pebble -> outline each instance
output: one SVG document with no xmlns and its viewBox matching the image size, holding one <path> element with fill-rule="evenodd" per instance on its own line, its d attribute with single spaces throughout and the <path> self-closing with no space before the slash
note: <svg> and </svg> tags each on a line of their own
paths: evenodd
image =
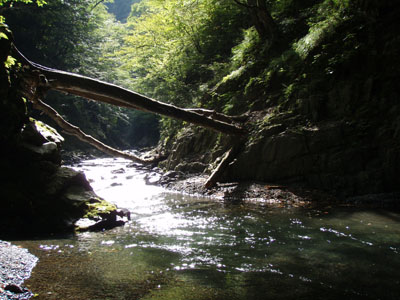
<svg viewBox="0 0 400 300">
<path fill-rule="evenodd" d="M 0 300 L 8 300 L 13 299 L 23 300 L 31 298 L 33 294 L 27 289 L 22 286 L 23 282 L 28 278 L 29 278 L 32 270 L 36 264 L 38 259 L 34 255 L 30 254 L 27 250 L 16 246 L 4 241 L 0 241 Z"/>
</svg>

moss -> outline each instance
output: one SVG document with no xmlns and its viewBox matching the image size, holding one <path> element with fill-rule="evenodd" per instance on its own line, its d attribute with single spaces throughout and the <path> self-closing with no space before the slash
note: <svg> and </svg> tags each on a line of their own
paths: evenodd
<svg viewBox="0 0 400 300">
<path fill-rule="evenodd" d="M 57 143 L 61 143 L 65 140 L 64 139 L 57 131 L 57 130 L 46 124 L 31 117 L 30 116 L 29 120 L 34 123 L 35 126 L 37 131 L 48 140 Z"/>
<path fill-rule="evenodd" d="M 100 219 L 102 216 L 110 214 L 118 208 L 115 205 L 108 202 L 103 199 L 97 197 L 93 203 L 87 203 L 87 211 L 85 215 L 84 214 L 84 218 L 95 219 Z"/>
<path fill-rule="evenodd" d="M 246 67 L 242 66 L 241 67 L 237 69 L 232 71 L 231 73 L 226 76 L 221 80 L 221 84 L 225 84 L 226 83 L 230 80 L 234 80 L 240 77 L 243 73 Z"/>
</svg>

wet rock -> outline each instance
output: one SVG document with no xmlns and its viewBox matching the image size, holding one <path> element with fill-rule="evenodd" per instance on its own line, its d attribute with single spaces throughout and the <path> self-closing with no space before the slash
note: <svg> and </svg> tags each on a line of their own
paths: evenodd
<svg viewBox="0 0 400 300">
<path fill-rule="evenodd" d="M 99 231 L 108 230 L 112 229 L 116 227 L 122 226 L 126 223 L 124 221 L 120 220 L 113 220 L 107 219 L 96 223 L 88 228 L 89 231 Z"/>
<path fill-rule="evenodd" d="M 182 163 L 178 164 L 175 168 L 176 171 L 179 171 L 185 173 L 201 173 L 206 169 L 208 165 L 200 162 L 198 162 L 194 161 L 196 162 Z"/>
<path fill-rule="evenodd" d="M 99 231 L 108 230 L 116 227 L 123 226 L 126 222 L 131 220 L 131 214 L 129 210 L 125 208 L 118 208 L 114 207 L 109 210 L 107 210 L 111 207 L 106 207 L 104 211 L 102 212 L 98 210 L 94 215 L 89 214 L 85 217 L 76 222 L 77 230 L 81 232 L 88 231 Z"/>
<path fill-rule="evenodd" d="M 142 165 L 138 163 L 133 162 L 126 165 L 127 168 L 132 168 L 139 169 L 143 166 Z"/>
<path fill-rule="evenodd" d="M 159 164 L 160 167 L 170 170 L 173 170 L 182 171 L 182 169 L 190 169 L 186 167 L 191 163 L 195 163 L 193 167 L 197 168 L 195 174 L 200 168 L 198 163 L 207 164 L 212 158 L 214 152 L 209 149 L 213 149 L 218 139 L 218 135 L 210 131 L 189 126 L 185 128 L 179 133 L 179 137 L 175 140 L 171 146 L 171 152 L 167 159 Z M 224 145 L 224 137 L 219 140 L 220 145 Z M 181 164 L 180 169 L 177 170 L 177 166 Z"/>
<path fill-rule="evenodd" d="M 83 190 L 88 191 L 92 191 L 92 189 L 84 174 L 67 167 L 59 167 L 56 171 L 49 179 L 47 186 L 46 193 L 53 195 L 60 193 L 67 190 L 73 186 L 82 187 Z"/>
<path fill-rule="evenodd" d="M 162 171 L 159 167 L 155 167 L 151 169 L 151 171 L 157 173 L 161 173 Z"/>
<path fill-rule="evenodd" d="M 228 181 L 239 181 L 253 180 L 267 182 L 299 183 L 323 190 L 328 190 L 336 195 L 345 197 L 353 195 L 378 193 L 385 190 L 396 177 L 390 175 L 391 180 L 384 175 L 383 169 L 390 170 L 386 165 L 388 158 L 387 152 L 382 145 L 374 143 L 370 136 L 360 133 L 365 132 L 373 133 L 373 129 L 364 123 L 322 122 L 316 126 L 280 127 L 273 131 L 267 126 L 266 133 L 262 130 L 248 141 L 243 152 L 228 167 L 222 180 Z M 399 165 L 399 160 L 393 159 L 391 166 Z M 392 188 L 396 185 L 392 184 Z"/>
<path fill-rule="evenodd" d="M 146 174 L 144 178 L 146 184 L 149 185 L 155 185 L 160 184 L 160 179 L 161 181 L 162 175 L 159 173 L 153 172 L 149 174 Z"/>
<path fill-rule="evenodd" d="M 129 220 L 131 220 L 131 214 L 129 210 L 125 208 L 120 208 L 116 210 L 116 215 L 120 216 L 122 218 L 126 217 Z"/>
<path fill-rule="evenodd" d="M 79 165 L 80 162 L 84 160 L 93 159 L 94 157 L 93 155 L 86 153 L 85 153 L 78 151 L 63 151 L 62 149 L 61 153 L 62 159 L 64 165 Z"/>
<path fill-rule="evenodd" d="M 182 177 L 183 175 L 183 173 L 182 172 L 174 171 L 169 171 L 164 174 L 163 173 L 163 178 L 168 179 L 166 178 L 175 179 Z"/>
<path fill-rule="evenodd" d="M 159 184 L 160 184 L 165 186 L 172 182 L 185 178 L 185 174 L 181 172 L 177 171 L 169 171 L 167 172 L 160 177 Z"/>
<path fill-rule="evenodd" d="M 24 288 L 23 290 L 21 287 L 14 284 L 10 284 L 6 286 L 5 286 L 4 290 L 19 294 L 24 292 Z"/>
<path fill-rule="evenodd" d="M 60 152 L 63 139 L 57 132 L 55 129 L 39 121 L 33 119 L 29 119 L 31 120 L 26 124 L 21 132 L 21 144 L 23 151 L 22 155 L 28 156 L 32 159 L 39 160 L 48 160 L 53 162 L 57 164 L 61 162 L 61 157 Z"/>
<path fill-rule="evenodd" d="M 114 174 L 122 174 L 126 172 L 124 168 L 119 168 L 121 169 L 112 170 L 111 173 Z"/>
</svg>

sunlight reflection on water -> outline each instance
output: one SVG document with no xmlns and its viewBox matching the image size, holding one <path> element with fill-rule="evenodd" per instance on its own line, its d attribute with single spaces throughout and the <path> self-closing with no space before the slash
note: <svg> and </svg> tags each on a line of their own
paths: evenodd
<svg viewBox="0 0 400 300">
<path fill-rule="evenodd" d="M 256 204 L 238 205 L 166 191 L 162 188 L 145 184 L 144 179 L 146 172 L 127 167 L 129 162 L 121 159 L 97 159 L 83 162 L 74 168 L 84 171 L 97 194 L 118 206 L 127 208 L 131 211 L 132 221 L 120 228 L 104 232 L 82 233 L 70 239 L 35 241 L 26 241 L 22 244 L 40 254 L 43 271 L 55 278 L 59 276 L 71 278 L 71 273 L 86 282 L 83 286 L 79 280 L 69 282 L 77 291 L 69 299 L 139 299 L 136 289 L 144 287 L 152 291 L 144 299 L 167 299 L 161 291 L 178 290 L 185 285 L 186 292 L 173 292 L 170 299 L 187 299 L 187 291 L 200 291 L 197 299 L 388 299 L 397 299 L 400 288 L 400 214 L 393 212 L 343 208 L 317 210 L 298 208 L 282 208 L 261 206 Z M 42 282 L 38 276 L 37 282 L 55 289 L 57 284 L 51 285 L 51 281 Z M 213 296 L 208 294 L 198 286 L 209 288 Z M 180 277 L 177 283 L 170 281 L 176 276 Z M 101 295 L 96 297 L 91 296 L 97 292 Z M 54 265 L 59 269 L 54 274 Z M 67 290 L 59 287 L 64 294 Z M 49 299 L 68 299 L 63 297 Z"/>
<path fill-rule="evenodd" d="M 134 168 L 127 167 L 128 163 L 125 159 L 110 159 L 104 158 L 84 161 L 78 165 L 73 167 L 75 170 L 84 172 L 87 178 L 98 195 L 120 207 L 124 207 L 132 210 L 143 209 L 151 213 L 149 206 L 150 199 L 152 199 L 151 205 L 156 204 L 153 197 L 160 194 L 164 191 L 161 187 L 145 184 L 144 177 L 146 173 L 143 171 L 139 171 Z"/>
</svg>

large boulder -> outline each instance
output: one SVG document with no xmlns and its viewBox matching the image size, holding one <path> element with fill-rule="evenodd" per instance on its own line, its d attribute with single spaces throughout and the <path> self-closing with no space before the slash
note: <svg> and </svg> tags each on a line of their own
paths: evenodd
<svg viewBox="0 0 400 300">
<path fill-rule="evenodd" d="M 107 228 L 122 224 L 116 218 L 117 208 L 97 196 L 93 191 L 89 183 L 83 174 L 61 166 L 61 159 L 60 152 L 63 139 L 56 130 L 45 124 L 29 117 L 26 101 L 21 94 L 21 76 L 17 71 L 18 66 L 8 62 L 13 62 L 9 58 L 11 35 L 7 28 L 3 26 L 0 29 L 0 89 L 0 224 L 0 231 L 2 236 L 21 234 L 53 233 L 63 231 L 72 231 L 76 228 L 75 223 L 83 217 L 93 218 L 98 222 L 102 220 L 107 220 Z"/>
</svg>

